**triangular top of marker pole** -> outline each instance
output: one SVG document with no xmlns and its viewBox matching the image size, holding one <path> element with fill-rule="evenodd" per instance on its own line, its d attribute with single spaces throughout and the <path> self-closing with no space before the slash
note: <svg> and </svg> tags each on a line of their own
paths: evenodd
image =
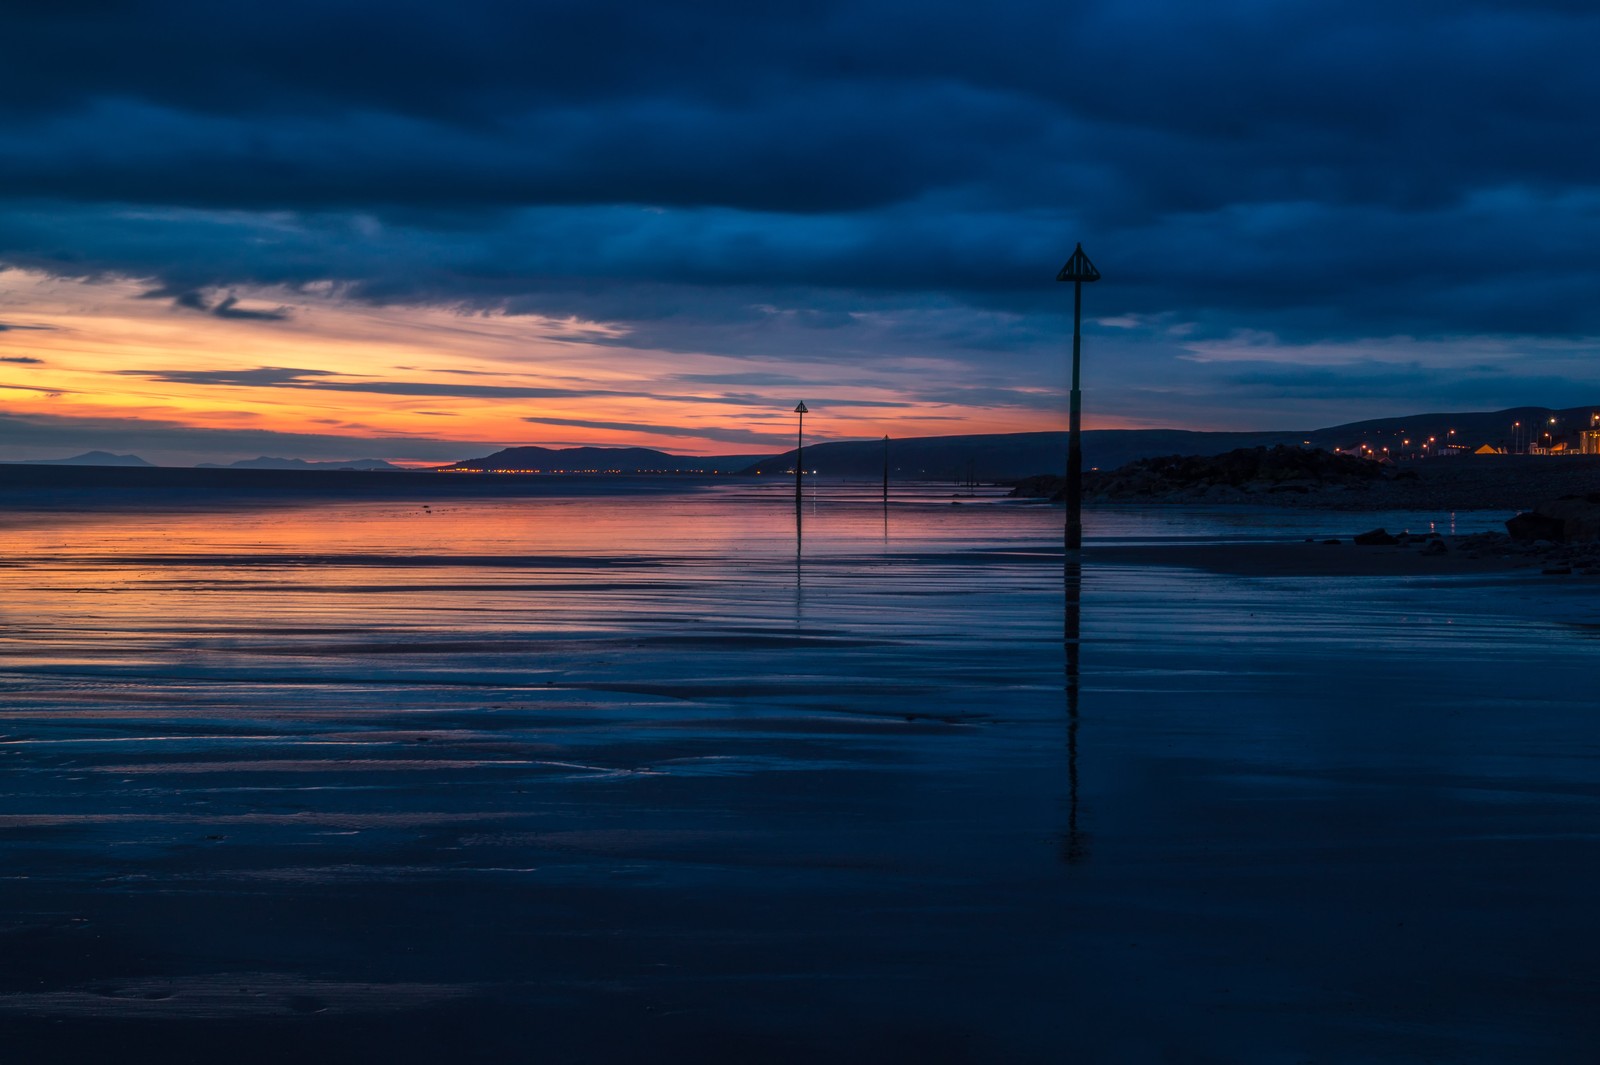
<svg viewBox="0 0 1600 1065">
<path fill-rule="evenodd" d="M 1101 274 L 1085 254 L 1079 242 L 1074 252 L 1057 276 L 1057 282 L 1094 282 L 1101 279 Z"/>
<path fill-rule="evenodd" d="M 801 401 L 794 410 L 795 413 L 802 415 L 809 412 L 803 400 Z"/>
</svg>

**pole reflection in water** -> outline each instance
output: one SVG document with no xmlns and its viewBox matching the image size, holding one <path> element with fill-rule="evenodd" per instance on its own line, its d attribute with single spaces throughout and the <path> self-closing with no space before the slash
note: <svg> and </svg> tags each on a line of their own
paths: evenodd
<svg viewBox="0 0 1600 1065">
<path fill-rule="evenodd" d="M 803 558 L 803 506 L 801 498 L 797 495 L 795 507 L 795 566 L 796 620 L 799 621 L 803 595 L 802 566 Z"/>
<path fill-rule="evenodd" d="M 1088 858 L 1088 836 L 1080 827 L 1078 748 L 1080 686 L 1080 633 L 1082 574 L 1079 552 L 1068 551 L 1064 564 L 1064 615 L 1063 638 L 1065 667 L 1064 686 L 1067 716 L 1068 804 L 1067 829 L 1061 840 L 1060 858 L 1068 864 L 1079 864 Z"/>
</svg>

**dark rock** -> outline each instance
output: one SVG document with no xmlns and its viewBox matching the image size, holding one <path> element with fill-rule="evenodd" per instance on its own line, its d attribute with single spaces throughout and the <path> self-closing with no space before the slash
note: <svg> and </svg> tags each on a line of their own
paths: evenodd
<svg viewBox="0 0 1600 1065">
<path fill-rule="evenodd" d="M 1571 566 L 1556 565 L 1544 567 L 1541 572 L 1545 575 L 1562 575 L 1573 573 Z"/>
<path fill-rule="evenodd" d="M 1563 531 L 1563 524 L 1561 520 L 1535 511 L 1525 511 L 1506 521 L 1507 532 L 1515 540 L 1524 542 L 1535 541 L 1551 541 L 1561 538 Z"/>
<path fill-rule="evenodd" d="M 1600 541 L 1600 494 L 1566 497 L 1540 504 L 1534 512 L 1560 523 L 1561 531 L 1557 539 L 1567 543 L 1578 543 Z"/>
<path fill-rule="evenodd" d="M 1435 556 L 1447 554 L 1448 549 L 1442 540 L 1430 540 L 1425 543 L 1420 553 L 1423 555 Z"/>
<path fill-rule="evenodd" d="M 1009 494 L 1013 497 L 1030 498 L 1063 499 L 1065 490 L 1065 478 L 1058 475 L 1044 474 L 1028 477 L 1018 482 Z"/>
<path fill-rule="evenodd" d="M 1396 545 L 1400 542 L 1396 537 L 1390 535 L 1385 529 L 1379 528 L 1353 536 L 1353 542 L 1358 545 L 1365 546 L 1379 546 Z"/>
<path fill-rule="evenodd" d="M 1320 542 L 1325 545 L 1337 545 L 1341 544 L 1341 540 L 1334 538 L 1327 538 Z"/>
</svg>

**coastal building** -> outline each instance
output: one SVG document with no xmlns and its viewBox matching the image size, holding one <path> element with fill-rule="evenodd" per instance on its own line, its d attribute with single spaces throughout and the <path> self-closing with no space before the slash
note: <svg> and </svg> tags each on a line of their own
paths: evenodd
<svg viewBox="0 0 1600 1065">
<path fill-rule="evenodd" d="M 1584 455 L 1600 454 L 1600 429 L 1583 430 L 1579 435 L 1580 451 Z"/>
</svg>

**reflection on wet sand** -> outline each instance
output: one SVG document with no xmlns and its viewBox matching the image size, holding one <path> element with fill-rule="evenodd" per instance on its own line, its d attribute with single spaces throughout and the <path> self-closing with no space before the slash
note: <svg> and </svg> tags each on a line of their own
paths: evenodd
<svg viewBox="0 0 1600 1065">
<path fill-rule="evenodd" d="M 1088 858 L 1087 835 L 1080 827 L 1079 751 L 1080 703 L 1082 567 L 1080 552 L 1067 551 L 1064 565 L 1063 630 L 1064 665 L 1064 687 L 1067 716 L 1068 818 L 1067 830 L 1062 841 L 1061 858 L 1069 864 L 1078 864 Z"/>
<path fill-rule="evenodd" d="M 798 625 L 801 619 L 804 589 L 803 582 L 803 503 L 797 486 L 794 516 L 794 528 L 795 554 L 794 558 L 796 619 Z"/>
<path fill-rule="evenodd" d="M 821 491 L 821 506 L 794 516 L 788 477 L 703 491 L 416 506 L 372 504 L 216 513 L 0 514 L 7 587 L 0 605 L 0 909 L 0 1040 L 13 1061 L 178 1060 L 289 1061 L 307 1045 L 355 1062 L 520 1061 L 531 1031 L 561 1061 L 969 1061 L 1590 1061 L 1594 1032 L 1589 987 L 1529 975 L 1588 972 L 1600 874 L 1589 853 L 1600 802 L 1592 729 L 1593 642 L 1567 622 L 1594 617 L 1592 593 L 1567 585 L 1228 576 L 1123 560 L 1061 567 L 1059 511 L 896 488 L 892 545 L 878 484 Z M 1169 512 L 1096 515 L 1099 535 L 1229 537 L 1241 525 Z"/>
</svg>

